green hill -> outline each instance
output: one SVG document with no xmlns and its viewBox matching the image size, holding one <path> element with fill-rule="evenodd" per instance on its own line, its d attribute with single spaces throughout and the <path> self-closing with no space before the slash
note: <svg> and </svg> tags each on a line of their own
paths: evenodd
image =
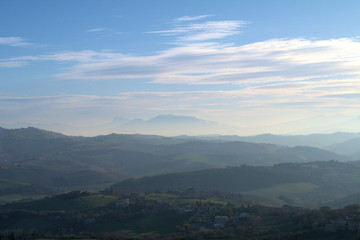
<svg viewBox="0 0 360 240">
<path fill-rule="evenodd" d="M 0 200 L 11 199 L 11 195 L 16 199 L 20 199 L 18 195 L 22 195 L 26 198 L 53 194 L 76 189 L 95 191 L 130 177 L 137 177 L 176 172 L 184 172 L 230 166 L 240 166 L 244 164 L 259 166 L 266 166 L 286 162 L 304 162 L 336 159 L 341 161 L 349 160 L 345 157 L 323 150 L 310 147 L 287 147 L 268 144 L 261 144 L 236 141 L 227 142 L 192 138 L 167 137 L 148 135 L 133 135 L 115 134 L 93 137 L 80 137 L 68 136 L 31 127 L 20 129 L 8 129 L 0 128 L 0 179 L 5 179 L 9 181 L 2 194 Z M 36 189 L 35 185 L 44 190 L 33 196 L 28 196 L 29 189 Z M 10 182 L 21 182 L 29 185 L 29 187 L 13 188 Z"/>
<path fill-rule="evenodd" d="M 103 207 L 115 202 L 118 198 L 114 196 L 99 194 L 92 194 L 88 192 L 78 191 L 74 191 L 69 193 L 55 196 L 50 198 L 51 197 L 47 197 L 36 201 L 31 201 L 21 202 L 13 204 L 6 206 L 6 209 L 18 210 L 39 211 L 81 211 L 81 210 L 94 208 Z"/>
<path fill-rule="evenodd" d="M 358 175 L 360 168 L 360 162 L 354 162 L 344 163 L 331 161 L 329 162 L 316 162 L 303 164 L 297 163 L 289 163 L 279 164 L 272 167 L 264 167 L 246 166 L 204 170 L 192 172 L 182 173 L 166 174 L 123 181 L 112 186 L 112 191 L 136 191 L 140 192 L 147 191 L 166 191 L 192 188 L 199 191 L 217 191 L 234 192 L 251 195 L 267 197 L 276 197 L 291 204 L 299 206 L 312 207 L 321 206 L 327 202 L 333 200 L 358 192 L 358 186 L 360 182 Z"/>
<path fill-rule="evenodd" d="M 327 202 L 326 205 L 333 208 L 342 208 L 349 205 L 354 204 L 359 204 L 360 206 L 360 193 L 358 192 L 359 193 L 351 194 L 349 195 L 344 197 Z"/>
<path fill-rule="evenodd" d="M 360 159 L 360 138 L 355 138 L 344 142 L 336 144 L 331 145 L 326 147 L 329 151 L 332 151 L 337 153 L 351 156 L 356 159 Z"/>
<path fill-rule="evenodd" d="M 340 209 L 332 210 L 326 207 L 318 209 L 307 209 L 292 207 L 280 200 L 256 196 L 249 197 L 238 194 L 219 192 L 198 192 L 191 189 L 185 191 L 178 191 L 170 193 L 122 193 L 110 194 L 75 191 L 34 201 L 20 202 L 0 206 L 0 239 L 137 239 L 141 240 L 148 239 L 358 239 L 358 232 L 355 226 L 360 222 L 359 205 L 353 205 Z M 275 207 L 263 206 L 267 203 L 281 207 Z"/>
</svg>

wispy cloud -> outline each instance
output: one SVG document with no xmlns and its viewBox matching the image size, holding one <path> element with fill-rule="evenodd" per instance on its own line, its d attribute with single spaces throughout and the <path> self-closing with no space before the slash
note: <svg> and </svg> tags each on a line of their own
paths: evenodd
<svg viewBox="0 0 360 240">
<path fill-rule="evenodd" d="M 32 45 L 32 44 L 25 39 L 20 37 L 0 37 L 0 45 L 5 45 L 15 47 L 24 47 Z"/>
<path fill-rule="evenodd" d="M 87 32 L 99 32 L 108 31 L 111 29 L 105 28 L 95 28 L 87 30 Z"/>
<path fill-rule="evenodd" d="M 0 68 L 9 68 L 22 67 L 28 64 L 27 63 L 26 61 L 4 61 L 0 60 Z"/>
<path fill-rule="evenodd" d="M 116 116 L 126 116 L 130 118 L 149 118 L 157 114 L 171 114 L 192 115 L 201 118 L 245 127 L 250 133 L 263 132 L 272 129 L 289 133 L 294 126 L 298 127 L 300 119 L 312 126 L 323 127 L 325 118 L 328 124 L 345 120 L 336 115 L 340 115 L 354 118 L 359 114 L 360 78 L 360 38 L 314 39 L 299 38 L 287 39 L 272 39 L 245 44 L 241 44 L 230 38 L 240 33 L 248 23 L 244 21 L 206 21 L 209 15 L 179 17 L 172 22 L 172 27 L 150 33 L 169 36 L 173 39 L 165 50 L 145 55 L 132 55 L 109 50 L 99 51 L 90 50 L 76 51 L 68 51 L 0 59 L 0 68 L 21 67 L 30 63 L 51 61 L 58 63 L 67 63 L 65 68 L 59 70 L 55 77 L 59 79 L 84 80 L 127 79 L 146 79 L 153 84 L 170 84 L 197 85 L 195 89 L 201 89 L 200 85 L 208 85 L 203 89 L 234 89 L 226 91 L 185 91 L 123 92 L 115 96 L 72 95 L 40 97 L 12 97 L 0 96 L 0 114 L 2 122 L 11 122 L 25 115 L 32 122 L 52 122 L 56 123 L 69 122 L 82 126 L 84 122 L 95 124 L 107 122 Z M 0 45 L 23 47 L 33 45 L 22 37 L 1 37 Z M 86 31 L 100 35 L 113 30 L 107 28 L 94 28 Z M 239 131 L 240 136 L 247 133 Z M 193 89 L 187 85 L 184 89 Z"/>
<path fill-rule="evenodd" d="M 360 43 L 357 39 L 347 38 L 320 40 L 296 39 L 274 39 L 242 45 L 225 45 L 214 43 L 206 43 L 188 44 L 181 46 L 173 47 L 150 56 L 136 56 L 107 51 L 100 51 L 61 52 L 52 54 L 33 56 L 26 56 L 0 60 L 0 67 L 17 67 L 25 64 L 30 61 L 42 61 L 73 62 L 74 64 L 70 71 L 57 74 L 57 78 L 74 79 L 118 79 L 141 78 L 152 79 L 152 83 L 165 84 L 188 84 L 192 85 L 207 84 L 235 84 L 240 86 L 257 85 L 270 85 L 281 82 L 290 84 L 294 82 L 313 78 L 312 84 L 319 82 L 318 78 L 332 78 L 342 75 L 352 75 L 355 79 L 360 73 Z"/>
<path fill-rule="evenodd" d="M 192 21 L 201 20 L 205 18 L 207 18 L 212 16 L 214 15 L 201 15 L 197 16 L 183 16 L 175 19 L 175 21 Z"/>
<path fill-rule="evenodd" d="M 107 28 L 103 27 L 101 28 L 95 28 L 89 29 L 85 32 L 91 33 L 89 34 L 94 34 L 98 37 L 99 36 L 104 37 L 108 37 L 110 36 L 122 34 L 122 32 L 116 31 L 110 28 Z"/>
<path fill-rule="evenodd" d="M 176 36 L 176 43 L 180 44 L 184 43 L 193 42 L 197 42 L 213 40 L 220 39 L 240 33 L 239 29 L 247 24 L 245 21 L 208 21 L 200 23 L 196 23 L 190 22 L 190 18 L 187 22 L 177 25 L 170 29 L 149 32 L 149 33 L 165 35 L 171 35 Z"/>
<path fill-rule="evenodd" d="M 274 39 L 242 45 L 225 45 L 206 42 L 187 44 L 170 48 L 152 55 L 144 56 L 136 56 L 108 51 L 93 51 L 89 50 L 76 52 L 63 52 L 42 55 L 17 57 L 6 59 L 0 59 L 0 67 L 18 67 L 30 61 L 41 61 L 74 62 L 73 67 L 67 72 L 57 74 L 57 78 L 74 79 L 119 79 L 140 78 L 152 79 L 151 83 L 164 84 L 186 84 L 190 85 L 213 84 L 233 84 L 244 87 L 250 85 L 266 86 L 281 82 L 291 84 L 297 81 L 312 79 L 311 85 L 316 85 L 320 78 L 332 78 L 343 75 L 350 76 L 357 79 L 360 74 L 360 42 L 355 38 L 342 38 L 326 40 L 292 39 Z"/>
<path fill-rule="evenodd" d="M 291 82 L 300 80 L 324 77 L 331 77 L 341 75 L 355 75 L 360 74 L 360 42 L 353 39 L 314 40 L 298 39 L 285 40 L 281 39 L 272 40 L 237 46 L 229 46 L 209 43 L 193 44 L 171 48 L 154 55 L 146 56 L 134 56 L 116 53 L 88 51 L 59 53 L 52 55 L 38 56 L 39 59 L 45 59 L 57 61 L 73 61 L 77 62 L 72 71 L 58 75 L 58 77 L 73 79 L 111 79 L 134 78 L 144 78 L 153 79 L 152 83 L 173 84 L 235 84 L 239 85 L 272 83 L 277 82 Z M 23 58 L 15 58 L 14 61 L 26 60 Z"/>
</svg>

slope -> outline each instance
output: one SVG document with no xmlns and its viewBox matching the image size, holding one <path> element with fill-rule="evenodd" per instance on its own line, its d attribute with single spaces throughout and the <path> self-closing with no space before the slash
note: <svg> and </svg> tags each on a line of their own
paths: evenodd
<svg viewBox="0 0 360 240">
<path fill-rule="evenodd" d="M 264 167 L 246 166 L 217 169 L 213 169 L 184 173 L 167 174 L 128 180 L 120 182 L 112 186 L 113 191 L 163 191 L 193 188 L 199 191 L 219 191 L 243 193 L 261 196 L 276 197 L 295 205 L 310 207 L 320 206 L 328 201 L 337 199 L 358 192 L 358 187 L 360 180 L 358 173 L 360 170 L 360 162 L 354 162 L 344 163 L 333 161 L 317 162 L 301 164 L 297 163 L 289 163 L 279 164 L 272 167 Z"/>
<path fill-rule="evenodd" d="M 284 162 L 302 162 L 324 160 L 347 160 L 347 158 L 324 150 L 308 147 L 286 147 L 268 144 L 260 144 L 237 141 L 229 142 L 200 140 L 196 138 L 186 138 L 166 137 L 150 135 L 133 135 L 115 134 L 93 137 L 78 137 L 68 136 L 35 128 L 15 129 L 6 129 L 0 128 L 0 179 L 29 184 L 33 190 L 36 186 L 42 189 L 51 189 L 47 192 L 43 190 L 42 194 L 66 191 L 75 189 L 94 190 L 108 186 L 113 183 L 131 177 L 137 177 L 153 175 L 164 173 L 193 171 L 218 167 L 239 166 L 243 164 L 256 165 L 271 165 Z M 4 188 L 4 195 L 15 194 L 14 187 Z M 19 194 L 27 192 L 26 188 L 18 187 Z"/>
</svg>

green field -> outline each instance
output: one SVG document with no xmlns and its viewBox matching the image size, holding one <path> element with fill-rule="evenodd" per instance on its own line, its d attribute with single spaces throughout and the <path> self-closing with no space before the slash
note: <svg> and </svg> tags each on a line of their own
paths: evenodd
<svg viewBox="0 0 360 240">
<path fill-rule="evenodd" d="M 182 223 L 187 217 L 187 215 L 181 215 L 174 211 L 169 211 L 171 212 L 160 213 L 152 215 L 134 217 L 126 220 L 98 222 L 89 225 L 86 231 L 93 232 L 116 232 L 125 233 L 131 236 L 138 236 L 150 234 L 155 233 L 159 234 L 163 234 L 170 233 L 176 231 L 176 226 Z"/>
<path fill-rule="evenodd" d="M 111 203 L 115 202 L 118 198 L 114 196 L 109 195 L 97 194 L 93 194 L 85 196 L 77 197 L 73 199 L 71 198 L 64 198 L 60 197 L 48 198 L 41 199 L 37 201 L 27 202 L 21 202 L 13 204 L 12 207 L 14 209 L 35 210 L 40 211 L 55 211 L 59 210 L 74 211 L 99 207 L 103 207 L 108 205 Z"/>
<path fill-rule="evenodd" d="M 207 203 L 211 203 L 216 204 L 225 205 L 229 203 L 237 204 L 241 204 L 242 202 L 241 200 L 237 199 L 235 199 L 237 200 L 218 197 L 198 198 L 197 197 L 179 198 L 180 197 L 173 194 L 163 193 L 150 193 L 146 195 L 149 200 L 154 200 L 158 202 L 162 202 L 178 204 L 182 203 L 183 204 L 192 204 L 198 202 Z M 245 202 L 245 199 L 241 199 L 244 200 Z"/>
<path fill-rule="evenodd" d="M 276 197 L 280 195 L 288 194 L 305 193 L 310 192 L 318 188 L 318 186 L 308 182 L 301 182 L 299 183 L 292 183 L 280 184 L 272 187 L 253 190 L 251 191 L 244 192 L 244 194 L 253 195 L 265 196 L 269 196 Z"/>
<path fill-rule="evenodd" d="M 177 161 L 181 160 L 184 160 L 192 162 L 199 162 L 208 163 L 209 161 L 208 157 L 207 157 L 203 155 L 197 154 L 179 154 L 172 159 Z"/>
<path fill-rule="evenodd" d="M 0 179 L 0 190 L 14 188 L 26 186 L 30 185 L 29 183 L 19 182 L 17 181 L 13 181 L 4 179 Z"/>
</svg>

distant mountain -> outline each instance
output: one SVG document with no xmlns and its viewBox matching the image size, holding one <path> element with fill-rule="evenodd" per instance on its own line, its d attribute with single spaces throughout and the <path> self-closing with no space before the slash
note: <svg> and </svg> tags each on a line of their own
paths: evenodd
<svg viewBox="0 0 360 240">
<path fill-rule="evenodd" d="M 190 116 L 174 115 L 159 115 L 146 121 L 148 123 L 155 123 L 153 124 L 164 123 L 168 124 L 177 123 L 181 123 L 179 124 L 185 123 L 189 123 L 216 124 L 214 123 L 199 119 L 195 117 Z"/>
<path fill-rule="evenodd" d="M 325 149 L 341 154 L 351 156 L 356 159 L 360 159 L 360 137 L 359 137 L 341 143 L 333 144 L 329 146 L 326 146 Z"/>
<path fill-rule="evenodd" d="M 360 133 L 350 133 L 336 132 L 338 133 L 326 134 L 320 134 L 298 135 L 281 135 L 265 134 L 249 137 L 239 137 L 239 140 L 257 143 L 267 143 L 288 146 L 306 146 L 319 147 L 321 148 L 330 145 L 344 142 L 355 138 L 360 137 Z"/>
<path fill-rule="evenodd" d="M 307 207 L 317 207 L 322 206 L 332 200 L 335 200 L 358 192 L 358 188 L 360 181 L 358 174 L 360 170 L 360 162 L 355 162 L 343 163 L 332 161 L 325 162 L 315 162 L 302 164 L 296 163 L 289 163 L 279 164 L 272 167 L 264 167 L 246 166 L 204 170 L 192 172 L 167 174 L 126 180 L 118 183 L 112 186 L 113 191 L 134 191 L 138 192 L 155 191 L 171 191 L 193 189 L 196 191 L 218 191 L 239 193 L 265 197 L 274 197 L 287 202 L 292 205 Z M 347 201 L 346 204 L 352 203 Z"/>
<path fill-rule="evenodd" d="M 360 160 L 360 133 L 348 133 L 336 132 L 338 133 L 326 134 L 295 135 L 282 135 L 264 134 L 253 136 L 244 137 L 240 136 L 232 135 L 210 135 L 198 136 L 195 138 L 208 141 L 221 141 L 225 142 L 234 141 L 243 141 L 255 143 L 262 143 L 273 144 L 292 147 L 299 146 L 307 146 L 319 148 L 333 152 L 341 155 L 345 155 L 353 160 Z M 185 136 L 179 136 L 179 138 L 185 138 L 183 139 L 189 138 Z"/>
<path fill-rule="evenodd" d="M 214 122 L 202 120 L 192 116 L 172 115 L 159 115 L 147 120 L 139 119 L 127 120 L 120 118 L 115 118 L 111 124 L 107 127 L 110 127 L 112 132 L 131 133 L 156 134 L 173 135 L 185 135 L 183 134 L 192 135 L 211 134 L 221 132 L 229 133 L 235 131 L 237 128 L 220 124 Z"/>
</svg>

